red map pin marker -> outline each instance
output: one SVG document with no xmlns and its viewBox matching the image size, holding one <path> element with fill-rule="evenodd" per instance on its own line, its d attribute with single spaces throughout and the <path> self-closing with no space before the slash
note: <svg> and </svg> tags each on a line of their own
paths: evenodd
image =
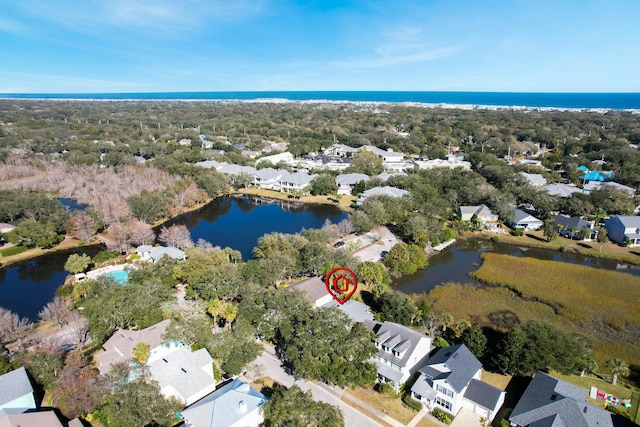
<svg viewBox="0 0 640 427">
<path fill-rule="evenodd" d="M 328 293 L 341 305 L 345 303 L 355 292 L 357 288 L 357 277 L 350 269 L 342 267 L 332 269 L 325 279 L 325 283 Z"/>
</svg>

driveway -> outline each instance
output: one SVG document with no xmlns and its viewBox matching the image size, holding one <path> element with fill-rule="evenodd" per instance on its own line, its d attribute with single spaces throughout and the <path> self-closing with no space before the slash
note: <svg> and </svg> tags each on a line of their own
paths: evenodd
<svg viewBox="0 0 640 427">
<path fill-rule="evenodd" d="M 368 261 L 377 262 L 381 260 L 384 254 L 388 253 L 393 246 L 399 242 L 393 233 L 386 227 L 382 226 L 362 235 L 347 240 L 347 244 L 359 241 L 359 249 L 354 251 L 354 255 L 362 261 Z"/>
<path fill-rule="evenodd" d="M 302 379 L 297 380 L 292 376 L 286 373 L 282 367 L 280 361 L 275 356 L 271 347 L 267 347 L 254 363 L 261 367 L 260 371 L 262 376 L 267 376 L 284 386 L 289 387 L 294 384 L 298 385 L 303 391 L 310 390 L 315 400 L 325 402 L 340 408 L 344 416 L 345 426 L 352 427 L 365 427 L 369 426 L 382 427 L 382 425 L 345 403 L 340 398 L 340 393 L 341 389 L 320 386 Z"/>
</svg>

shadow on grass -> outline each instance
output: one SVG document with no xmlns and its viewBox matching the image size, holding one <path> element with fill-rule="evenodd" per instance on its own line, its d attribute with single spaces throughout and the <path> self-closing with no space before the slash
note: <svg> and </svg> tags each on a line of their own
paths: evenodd
<svg viewBox="0 0 640 427">
<path fill-rule="evenodd" d="M 593 247 L 592 246 L 585 243 L 577 243 L 578 246 L 588 249 L 593 249 Z"/>
<path fill-rule="evenodd" d="M 497 427 L 501 426 L 500 421 L 509 417 L 530 382 L 532 378 L 528 377 L 514 376 L 505 389 L 506 393 L 505 400 L 502 406 L 497 413 L 493 421 L 492 425 Z"/>
<path fill-rule="evenodd" d="M 526 236 L 532 239 L 539 241 L 539 242 L 548 243 L 546 239 L 530 234 L 527 233 Z"/>
<path fill-rule="evenodd" d="M 629 253 L 637 256 L 640 256 L 640 252 L 636 251 L 629 251 Z"/>
</svg>

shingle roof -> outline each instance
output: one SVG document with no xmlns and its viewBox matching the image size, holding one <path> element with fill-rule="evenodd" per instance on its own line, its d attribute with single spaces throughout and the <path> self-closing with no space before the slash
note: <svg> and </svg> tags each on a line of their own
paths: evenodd
<svg viewBox="0 0 640 427">
<path fill-rule="evenodd" d="M 612 220 L 614 217 L 618 219 L 622 225 L 626 228 L 640 228 L 640 216 L 630 216 L 619 215 L 615 216 L 611 216 Z"/>
<path fill-rule="evenodd" d="M 341 174 L 336 177 L 336 182 L 339 186 L 344 185 L 353 185 L 361 181 L 365 181 L 365 182 L 370 180 L 369 176 L 365 174 L 355 173 L 348 174 Z"/>
<path fill-rule="evenodd" d="M 277 179 L 282 175 L 282 171 L 279 171 L 272 168 L 262 168 L 264 169 L 259 169 L 254 172 L 256 173 L 254 173 L 256 177 L 262 180 L 272 180 Z"/>
<path fill-rule="evenodd" d="M 553 196 L 557 196 L 565 198 L 571 197 L 573 193 L 582 193 L 581 189 L 577 187 L 564 184 L 560 183 L 552 183 L 554 184 L 549 184 L 543 187 L 543 188 L 549 195 Z"/>
<path fill-rule="evenodd" d="M 238 175 L 244 173 L 255 174 L 256 168 L 249 166 L 243 166 L 234 164 L 230 164 L 219 169 L 219 172 L 229 175 Z"/>
<path fill-rule="evenodd" d="M 279 180 L 282 182 L 291 183 L 300 186 L 309 185 L 314 178 L 318 176 L 317 174 L 310 175 L 305 171 L 303 172 L 289 173 L 286 171 L 282 171 L 282 176 Z"/>
<path fill-rule="evenodd" d="M 590 427 L 614 427 L 614 420 L 619 420 L 618 416 L 586 402 L 586 391 L 551 376 L 542 372 L 537 372 L 535 376 L 527 388 L 508 419 L 521 426 L 537 426 Z"/>
<path fill-rule="evenodd" d="M 408 194 L 408 191 L 400 189 L 393 187 L 386 186 L 384 187 L 375 187 L 365 191 L 361 194 L 361 198 L 366 198 L 379 195 L 385 195 L 393 197 L 402 197 Z"/>
<path fill-rule="evenodd" d="M 526 219 L 527 218 L 532 218 L 531 221 L 540 221 L 540 220 L 524 211 L 520 209 L 516 208 L 512 208 L 515 214 L 514 217 L 514 223 L 519 223 Z"/>
<path fill-rule="evenodd" d="M 14 414 L 8 414 L 2 418 L 0 414 L 0 427 L 27 427 L 31 426 L 38 427 L 63 427 L 63 425 L 53 410 L 47 411 L 33 412 Z"/>
<path fill-rule="evenodd" d="M 30 393 L 33 393 L 33 388 L 24 367 L 21 367 L 0 376 L 0 407 L 10 402 Z"/>
<path fill-rule="evenodd" d="M 466 399 L 470 400 L 487 409 L 494 409 L 498 403 L 502 394 L 505 392 L 493 386 L 476 379 L 471 379 L 464 396 Z"/>
<path fill-rule="evenodd" d="M 583 228 L 590 228 L 590 224 L 582 218 L 576 216 L 570 217 L 562 215 L 554 215 L 554 222 L 559 225 L 567 229 L 575 227 L 579 230 Z"/>
<path fill-rule="evenodd" d="M 162 344 L 162 337 L 168 326 L 171 320 L 164 320 L 142 330 L 116 330 L 112 336 L 103 344 L 104 352 L 95 356 L 99 363 L 98 369 L 103 375 L 109 372 L 113 364 L 125 361 L 133 357 L 133 349 L 139 343 L 143 342 L 149 344 L 150 350 Z"/>
<path fill-rule="evenodd" d="M 428 373 L 435 379 L 444 379 L 459 393 L 467 386 L 473 377 L 482 367 L 480 363 L 464 344 L 460 344 L 455 346 L 441 348 L 432 356 L 427 360 L 427 365 L 437 365 L 441 364 L 445 365 L 449 372 L 442 372 L 432 369 L 428 371 L 423 368 L 420 372 Z M 436 371 L 437 375 L 433 375 Z"/>
<path fill-rule="evenodd" d="M 183 418 L 194 427 L 227 427 L 233 425 L 242 419 L 245 415 L 262 406 L 267 399 L 264 395 L 248 384 L 242 381 L 235 379 L 199 401 L 182 411 Z"/>
<path fill-rule="evenodd" d="M 329 302 L 321 307 L 336 307 L 342 311 L 346 314 L 353 320 L 361 323 L 366 320 L 373 321 L 373 315 L 370 311 L 367 305 L 358 301 L 351 299 L 343 304 L 339 304 L 333 299 Z"/>
<path fill-rule="evenodd" d="M 421 339 L 430 339 L 425 335 L 421 334 L 405 326 L 390 322 L 384 322 L 380 323 L 374 321 L 366 320 L 362 323 L 376 334 L 377 340 L 381 345 L 385 345 L 399 352 L 404 352 L 401 357 L 394 356 L 393 353 L 386 352 L 382 349 L 378 350 L 378 356 L 402 367 L 406 366 L 409 359 Z"/>
<path fill-rule="evenodd" d="M 205 348 L 193 352 L 184 345 L 147 365 L 152 376 L 159 384 L 161 388 L 168 386 L 172 386 L 185 400 L 201 391 L 211 387 L 215 385 L 215 380 L 203 370 L 203 367 L 211 364 L 213 360 Z"/>
<path fill-rule="evenodd" d="M 546 184 L 547 182 L 545 178 L 542 175 L 538 174 L 532 174 L 524 172 L 520 172 L 517 174 L 523 177 L 532 185 L 537 186 L 541 186 Z"/>
<path fill-rule="evenodd" d="M 313 302 L 314 302 L 326 296 L 328 293 L 325 282 L 322 281 L 319 277 L 315 276 L 307 279 L 302 280 L 285 288 L 286 290 L 290 291 L 299 290 Z"/>
</svg>

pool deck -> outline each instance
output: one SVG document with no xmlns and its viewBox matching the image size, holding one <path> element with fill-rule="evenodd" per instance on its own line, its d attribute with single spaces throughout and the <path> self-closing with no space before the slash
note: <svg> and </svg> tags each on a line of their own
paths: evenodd
<svg viewBox="0 0 640 427">
<path fill-rule="evenodd" d="M 129 264 L 121 264 L 117 265 L 104 267 L 94 270 L 87 272 L 86 275 L 88 279 L 95 279 L 107 273 L 118 271 L 122 271 L 132 266 Z"/>
</svg>

